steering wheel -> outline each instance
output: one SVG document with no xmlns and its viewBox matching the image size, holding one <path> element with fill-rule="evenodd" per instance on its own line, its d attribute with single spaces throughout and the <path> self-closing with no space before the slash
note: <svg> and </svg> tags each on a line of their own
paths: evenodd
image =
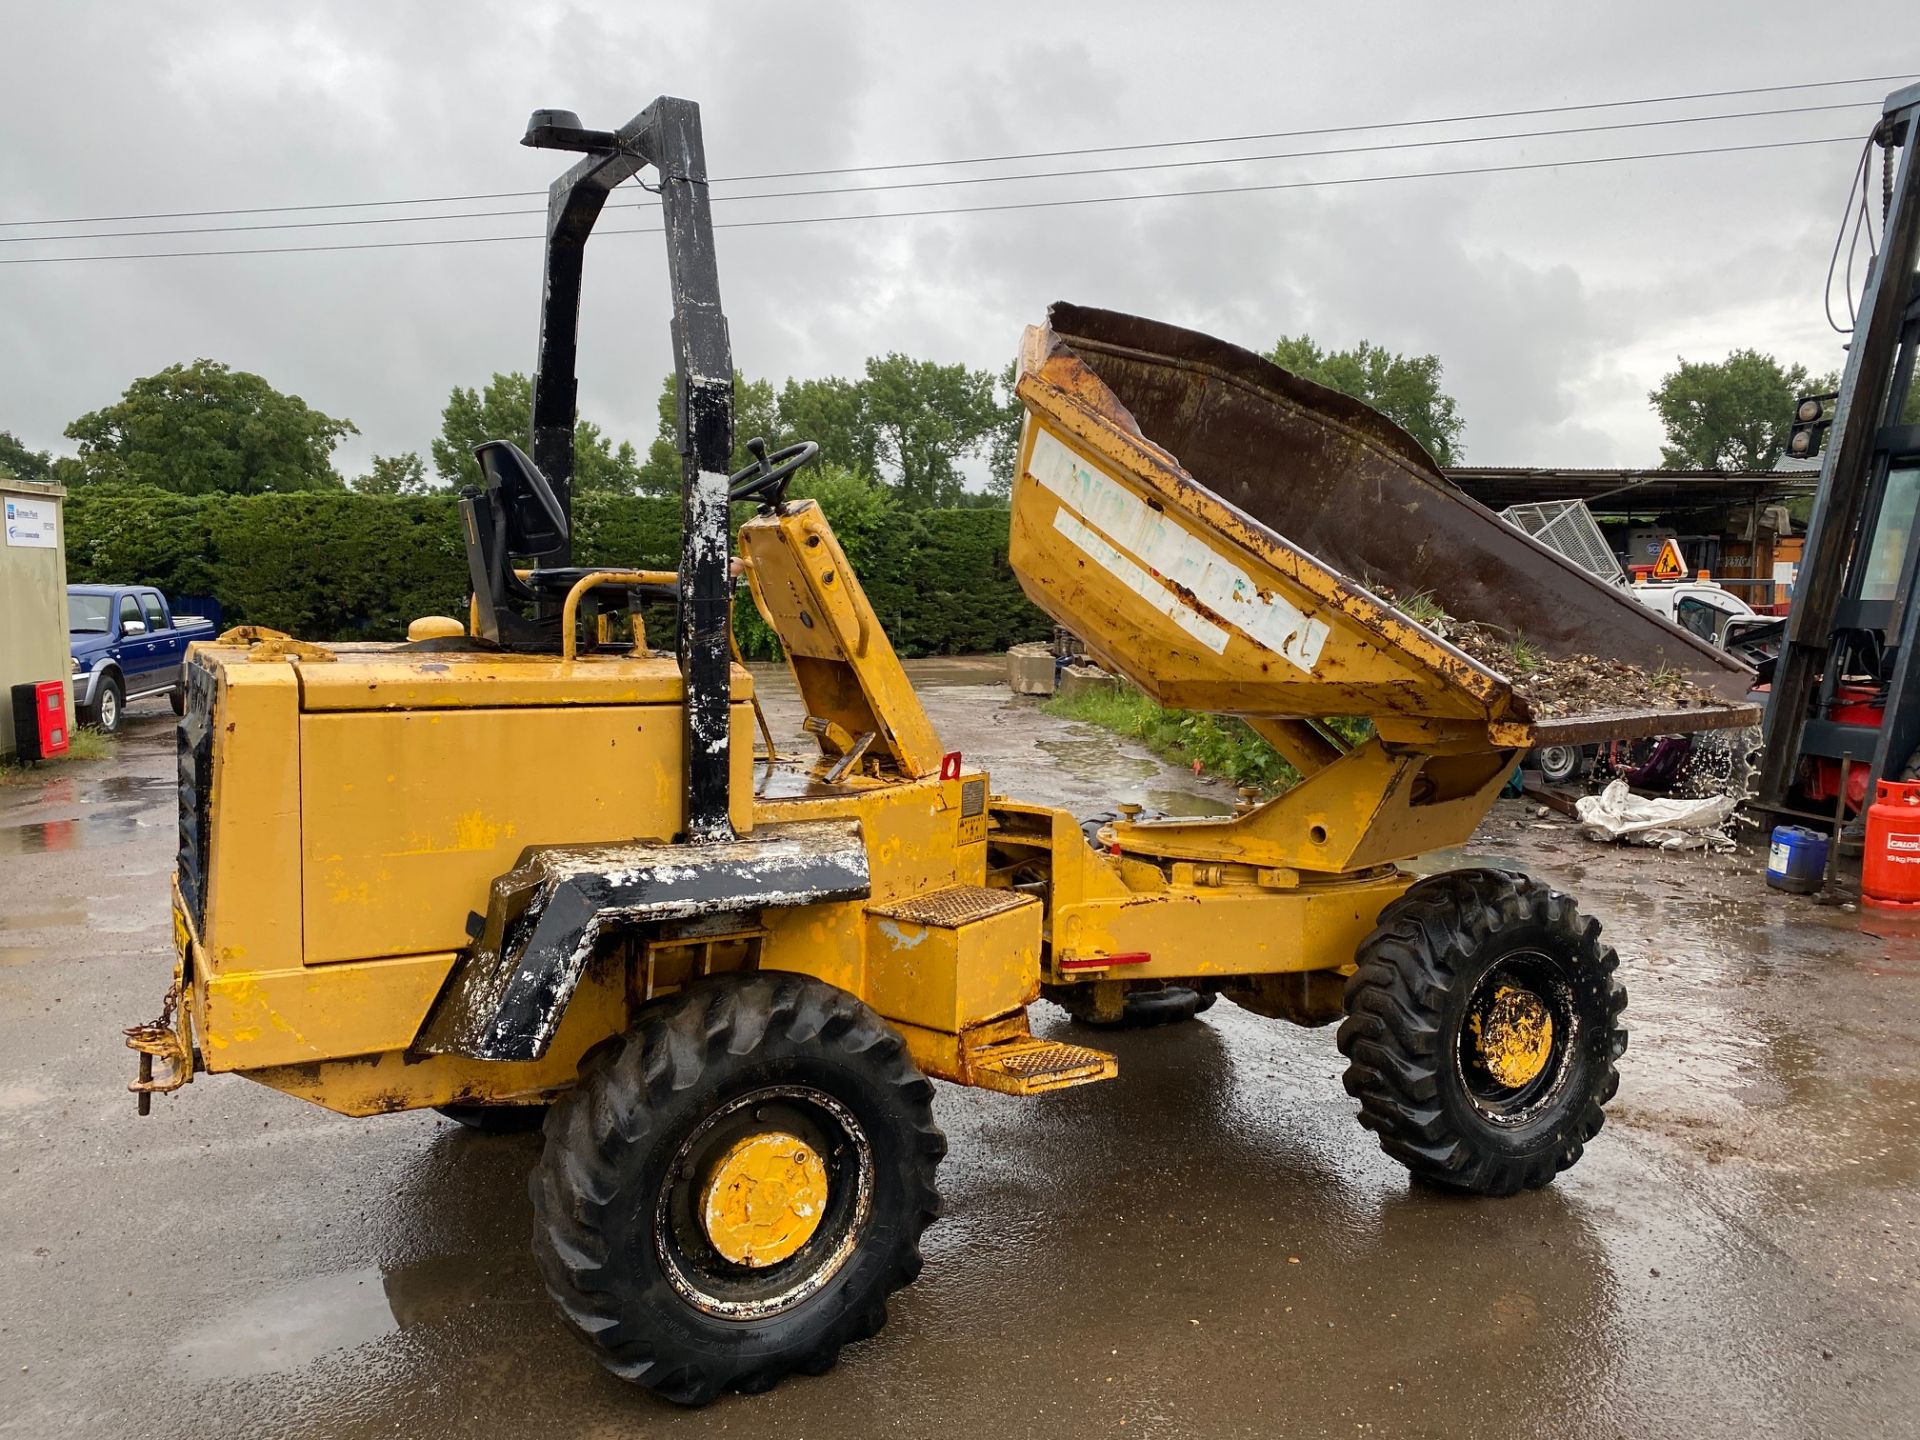
<svg viewBox="0 0 1920 1440">
<path fill-rule="evenodd" d="M 746 447 L 755 462 L 730 477 L 729 502 L 758 501 L 764 506 L 773 507 L 781 503 L 790 480 L 799 470 L 816 459 L 820 448 L 816 442 L 804 441 L 783 448 L 769 456 L 764 438 L 748 440 Z"/>
</svg>

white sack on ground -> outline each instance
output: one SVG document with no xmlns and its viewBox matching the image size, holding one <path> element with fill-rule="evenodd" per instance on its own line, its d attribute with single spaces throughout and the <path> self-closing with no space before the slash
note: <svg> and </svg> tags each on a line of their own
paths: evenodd
<svg viewBox="0 0 1920 1440">
<path fill-rule="evenodd" d="M 1721 851 L 1734 849 L 1734 842 L 1725 829 L 1739 798 L 1726 795 L 1697 799 L 1641 797 L 1633 794 L 1625 780 L 1615 779 L 1598 795 L 1579 798 L 1574 804 L 1581 834 L 1599 841 L 1619 841 L 1668 849 L 1706 848 Z"/>
</svg>

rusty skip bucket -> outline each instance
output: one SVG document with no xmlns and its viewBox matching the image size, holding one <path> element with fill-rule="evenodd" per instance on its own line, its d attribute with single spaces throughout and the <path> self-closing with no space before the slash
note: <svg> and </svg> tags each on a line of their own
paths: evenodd
<svg viewBox="0 0 1920 1440">
<path fill-rule="evenodd" d="M 1030 599 L 1082 638 L 1093 656 L 1169 707 L 1256 717 L 1387 716 L 1489 723 L 1490 741 L 1502 747 L 1709 729 L 1755 723 L 1750 670 L 1507 524 L 1452 485 L 1413 438 L 1362 403 L 1292 374 L 1253 353 L 1189 330 L 1113 312 L 1057 304 L 1024 338 L 1017 391 L 1028 413 L 1012 500 L 1010 561 Z M 1685 677 L 1724 705 L 1535 717 L 1507 677 L 1391 607 L 1374 589 L 1427 598 L 1454 620 L 1513 630 L 1550 657 L 1585 655 Z"/>
</svg>

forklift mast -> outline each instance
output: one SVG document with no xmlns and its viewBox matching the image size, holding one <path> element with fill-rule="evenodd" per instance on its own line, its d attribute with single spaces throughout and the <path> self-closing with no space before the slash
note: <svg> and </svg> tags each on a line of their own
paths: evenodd
<svg viewBox="0 0 1920 1440">
<path fill-rule="evenodd" d="M 571 513 L 577 392 L 576 357 L 585 245 L 612 189 L 651 165 L 658 171 L 673 308 L 672 332 L 676 393 L 676 447 L 682 459 L 682 547 L 679 568 L 678 658 L 685 688 L 686 838 L 695 842 L 733 839 L 728 813 L 729 679 L 728 473 L 733 445 L 733 369 L 728 331 L 720 300 L 699 109 L 692 101 L 663 96 L 617 131 L 587 130 L 569 110 L 535 110 L 522 143 L 532 147 L 583 152 L 585 157 L 550 186 L 538 358 L 532 398 L 532 459 L 548 481 L 567 521 L 557 545 L 541 557 L 550 566 L 571 566 Z"/>
<path fill-rule="evenodd" d="M 1766 716 L 1757 806 L 1786 813 L 1804 758 L 1842 759 L 1868 766 L 1866 794 L 1883 777 L 1899 778 L 1920 743 L 1920 600 L 1915 591 L 1920 549 L 1920 425 L 1903 423 L 1920 343 L 1920 165 L 1916 165 L 1920 84 L 1891 93 L 1872 139 L 1883 155 L 1882 236 L 1878 255 L 1869 269 L 1834 410 L 1783 647 L 1774 669 Z M 1884 656 L 1874 680 L 1885 684 L 1885 710 L 1880 725 L 1851 723 L 1828 716 L 1854 636 L 1881 635 Z"/>
</svg>

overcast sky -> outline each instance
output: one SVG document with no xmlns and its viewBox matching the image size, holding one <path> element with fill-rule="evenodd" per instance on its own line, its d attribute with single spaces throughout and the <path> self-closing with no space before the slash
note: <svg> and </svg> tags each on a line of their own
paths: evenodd
<svg viewBox="0 0 1920 1440">
<path fill-rule="evenodd" d="M 0 221 L 541 190 L 568 158 L 516 145 L 532 107 L 576 108 L 589 126 L 618 126 L 662 92 L 699 100 L 715 177 L 1301 130 L 1920 71 L 1912 4 L 1644 3 L 1097 4 L 615 3 L 124 3 L 0 1 L 7 81 L 0 93 Z M 1750 346 L 1824 371 L 1843 359 L 1820 308 L 1827 255 L 1858 150 L 1849 144 L 1039 210 L 726 230 L 717 243 L 737 365 L 751 377 L 850 373 L 881 351 L 998 367 L 1054 298 L 1137 311 L 1263 348 L 1284 332 L 1438 354 L 1464 414 L 1469 463 L 1549 466 L 1657 464 L 1659 434 L 1645 395 L 1673 362 Z M 0 423 L 37 448 L 70 449 L 61 429 L 152 370 L 205 355 L 253 371 L 362 430 L 336 458 L 353 475 L 373 453 L 428 449 L 450 386 L 533 365 L 540 245 L 512 243 L 280 255 L 0 266 Z M 1865 134 L 1878 110 L 1866 104 L 1830 111 L 1521 140 L 1007 183 L 715 204 L 721 221 L 1281 183 Z M 581 361 L 583 414 L 645 448 L 668 355 L 664 255 L 657 236 L 602 234 L 589 250 Z M 1001 165 L 719 185 L 733 194 L 1388 143 L 1867 100 L 1896 87 L 1877 83 L 1632 109 Z M 539 233 L 538 216 L 0 246 L 0 258 Z M 140 229 L 419 214 L 402 208 L 80 226 Z M 621 209 L 601 229 L 658 223 L 648 211 Z M 500 200 L 439 210 L 521 209 L 539 200 Z M 75 229 L 0 227 L 1 238 Z"/>
</svg>

